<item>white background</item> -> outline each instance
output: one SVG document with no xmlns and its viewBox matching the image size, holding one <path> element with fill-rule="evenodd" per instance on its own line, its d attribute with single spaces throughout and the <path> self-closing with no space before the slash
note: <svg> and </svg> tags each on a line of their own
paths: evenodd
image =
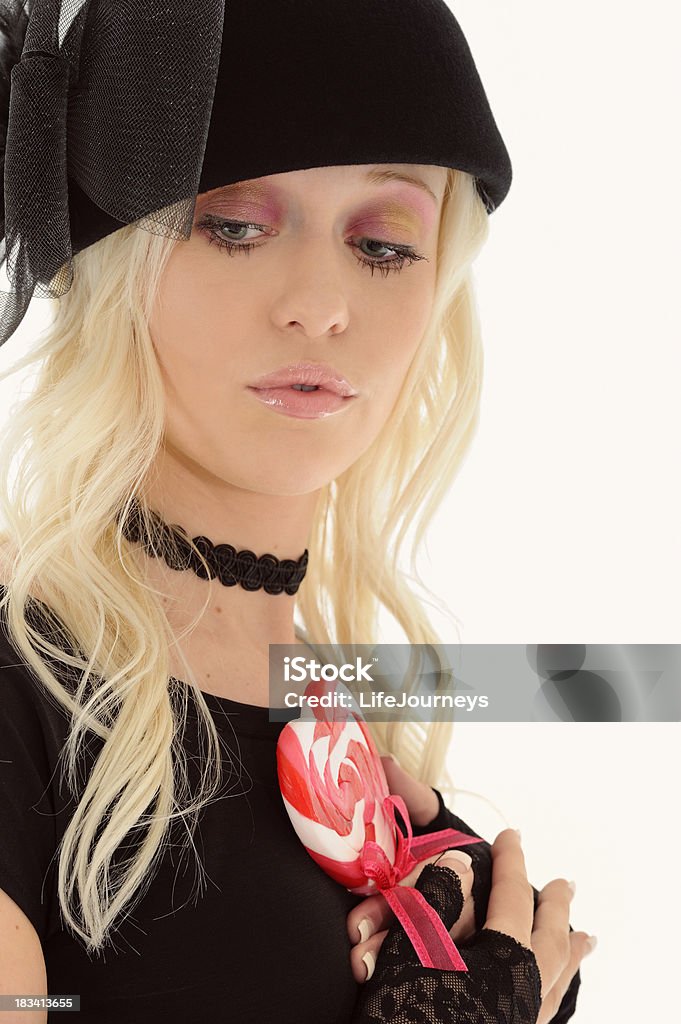
<svg viewBox="0 0 681 1024">
<path fill-rule="evenodd" d="M 514 182 L 505 203 L 492 215 L 490 242 L 475 266 L 487 358 L 481 422 L 471 453 L 431 533 L 420 574 L 462 624 L 459 637 L 445 617 L 432 613 L 444 643 L 679 643 L 679 392 L 681 360 L 678 302 L 679 251 L 678 8 L 674 3 L 577 0 L 568 5 L 528 0 L 450 0 L 470 45 L 514 167 Z M 584 963 L 578 1024 L 678 1019 L 678 873 L 677 724 L 460 724 L 456 728 L 450 763 L 457 786 L 484 794 L 502 813 L 467 795 L 452 808 L 490 839 L 507 824 L 521 828 L 530 877 L 538 889 L 552 877 L 566 876 L 578 882 L 571 917 L 574 927 L 597 933 L 600 946 Z M 4 367 L 45 323 L 45 303 L 38 302 L 0 356 Z M 13 392 L 0 385 L 0 418 Z M 385 639 L 402 639 L 386 626 Z"/>
<path fill-rule="evenodd" d="M 648 5 L 600 0 L 559 3 L 450 0 L 471 47 L 514 167 L 514 182 L 505 203 L 492 215 L 489 243 L 475 266 L 487 357 L 481 423 L 469 457 L 430 537 L 419 572 L 460 622 L 460 637 L 445 618 L 433 613 L 444 643 L 679 643 L 680 498 L 679 473 L 681 354 L 678 302 L 680 218 L 676 192 L 681 151 L 679 136 L 678 5 L 657 0 Z M 451 808 L 490 840 L 505 826 L 521 828 L 529 878 L 539 888 L 556 876 L 578 883 L 570 914 L 573 928 L 597 934 L 600 945 L 583 963 L 576 1023 L 597 1024 L 679 1019 L 678 969 L 681 892 L 678 873 L 680 736 L 678 723 L 526 724 L 456 724 L 449 764 L 456 786 L 485 795 L 499 810 L 461 793 Z"/>
</svg>

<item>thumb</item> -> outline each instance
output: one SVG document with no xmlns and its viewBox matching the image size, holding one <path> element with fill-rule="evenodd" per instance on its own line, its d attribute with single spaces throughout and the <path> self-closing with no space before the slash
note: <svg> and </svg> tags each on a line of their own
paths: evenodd
<svg viewBox="0 0 681 1024">
<path fill-rule="evenodd" d="M 416 779 L 400 765 L 393 755 L 381 755 L 381 761 L 390 793 L 398 795 L 403 799 L 413 825 L 419 827 L 427 825 L 437 816 L 439 809 L 438 799 L 433 789 L 426 783 Z"/>
<path fill-rule="evenodd" d="M 460 917 L 464 906 L 465 899 L 462 886 L 461 877 L 471 870 L 470 865 L 460 858 L 457 852 L 449 850 L 444 852 L 435 863 L 429 863 L 425 865 L 414 885 L 438 914 L 447 929 L 450 930 Z"/>
</svg>

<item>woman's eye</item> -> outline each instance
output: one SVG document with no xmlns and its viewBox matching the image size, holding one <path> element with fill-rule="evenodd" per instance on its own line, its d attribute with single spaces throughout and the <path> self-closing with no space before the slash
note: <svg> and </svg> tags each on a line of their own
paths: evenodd
<svg viewBox="0 0 681 1024">
<path fill-rule="evenodd" d="M 372 274 L 377 267 L 384 275 L 392 271 L 400 271 L 406 263 L 410 264 L 428 258 L 418 253 L 410 246 L 393 244 L 366 237 L 358 239 L 351 239 L 349 243 L 353 249 L 371 257 L 370 259 L 357 258 L 360 264 L 371 268 Z M 257 232 L 267 232 L 266 228 L 260 225 L 229 220 L 211 215 L 206 215 L 197 223 L 197 228 L 205 233 L 210 244 L 217 244 L 219 248 L 227 250 L 229 256 L 241 251 L 247 252 L 260 246 L 251 241 L 246 241 L 244 233 L 253 230 Z M 376 250 L 382 250 L 396 254 L 388 259 L 382 258 Z M 369 249 L 368 254 L 364 248 L 365 244 Z"/>
<path fill-rule="evenodd" d="M 235 247 L 244 247 L 238 243 L 244 242 L 246 232 L 250 230 L 265 231 L 264 227 L 259 225 L 226 220 L 212 215 L 207 215 L 196 224 L 198 229 L 206 230 L 209 242 L 229 246 L 236 243 Z"/>
</svg>

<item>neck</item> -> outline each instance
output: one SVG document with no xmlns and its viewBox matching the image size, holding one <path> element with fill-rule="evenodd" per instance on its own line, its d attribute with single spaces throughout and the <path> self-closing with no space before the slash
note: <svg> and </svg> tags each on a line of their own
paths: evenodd
<svg viewBox="0 0 681 1024">
<path fill-rule="evenodd" d="M 190 537 L 205 536 L 215 544 L 230 544 L 238 550 L 249 549 L 258 556 L 268 553 L 280 559 L 297 560 L 305 550 L 319 492 L 296 495 L 275 495 L 241 489 L 221 482 L 194 479 L 174 488 L 170 480 L 159 480 L 145 491 L 144 500 L 167 524 L 181 526 Z M 295 594 L 269 594 L 263 589 L 248 591 L 241 586 L 225 586 L 218 579 L 204 580 L 190 570 L 178 571 L 169 567 L 162 558 L 151 557 L 140 548 L 148 582 L 161 593 L 170 624 L 181 632 L 190 627 L 207 599 L 207 607 L 193 633 L 229 646 L 233 650 L 266 651 L 269 643 L 296 644 L 294 622 Z"/>
</svg>

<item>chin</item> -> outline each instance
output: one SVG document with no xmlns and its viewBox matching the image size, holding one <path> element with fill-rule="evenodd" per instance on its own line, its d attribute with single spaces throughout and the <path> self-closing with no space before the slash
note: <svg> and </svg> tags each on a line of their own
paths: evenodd
<svg viewBox="0 0 681 1024">
<path fill-rule="evenodd" d="M 227 485 L 254 492 L 276 496 L 284 496 L 297 497 L 313 493 L 328 485 L 347 467 L 344 465 L 340 467 L 332 466 L 315 467 L 310 459 L 292 458 L 289 452 L 288 457 L 284 456 L 275 460 L 271 465 L 265 460 L 259 458 L 257 468 L 258 472 L 254 475 L 252 466 L 242 474 L 231 472 L 227 469 L 220 474 Z"/>
</svg>

